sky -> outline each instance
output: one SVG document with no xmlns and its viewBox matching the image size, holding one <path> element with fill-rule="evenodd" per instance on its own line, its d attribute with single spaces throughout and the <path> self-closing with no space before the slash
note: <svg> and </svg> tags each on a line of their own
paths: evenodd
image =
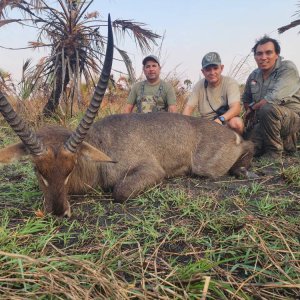
<svg viewBox="0 0 300 300">
<path fill-rule="evenodd" d="M 95 0 L 88 11 L 91 12 L 97 10 L 103 19 L 110 13 L 112 19 L 127 19 L 147 24 L 147 28 L 164 37 L 162 42 L 158 40 L 159 47 L 154 47 L 148 54 L 160 55 L 162 67 L 162 78 L 173 76 L 182 80 L 188 79 L 195 83 L 201 76 L 201 59 L 207 52 L 215 51 L 220 54 L 224 68 L 223 74 L 232 76 L 237 79 L 240 83 L 244 83 L 248 75 L 256 67 L 251 50 L 256 40 L 266 34 L 280 42 L 281 48 L 281 55 L 286 59 L 292 60 L 300 71 L 300 25 L 282 34 L 277 34 L 277 28 L 290 23 L 297 18 L 296 11 L 300 10 L 300 1 L 294 0 L 221 0 L 208 1 L 198 0 L 153 0 L 149 1 L 133 0 Z M 0 48 L 0 68 L 12 74 L 14 79 L 19 80 L 23 63 L 28 57 L 36 61 L 46 54 L 42 51 L 22 50 L 6 50 Z M 26 47 L 28 41 L 36 40 L 36 34 L 33 30 L 10 24 L 0 28 L 0 46 L 9 47 Z M 135 44 L 132 38 L 127 36 L 123 39 L 117 38 L 117 43 L 120 48 L 128 52 L 138 77 L 142 74 L 142 60 L 144 55 Z M 125 67 L 114 61 L 114 68 L 126 72 Z"/>
</svg>

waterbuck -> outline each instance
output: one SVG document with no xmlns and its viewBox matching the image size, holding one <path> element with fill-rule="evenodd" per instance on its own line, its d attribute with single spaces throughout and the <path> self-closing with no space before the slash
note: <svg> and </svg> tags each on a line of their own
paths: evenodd
<svg viewBox="0 0 300 300">
<path fill-rule="evenodd" d="M 91 187 L 99 186 L 105 190 L 111 190 L 116 201 L 124 201 L 138 194 L 166 178 L 186 174 L 194 174 L 204 176 L 215 177 L 223 175 L 229 171 L 237 175 L 244 173 L 249 166 L 252 157 L 253 147 L 252 143 L 245 141 L 237 134 L 229 129 L 214 122 L 198 118 L 169 113 L 129 114 L 109 116 L 93 124 L 105 91 L 110 73 L 113 54 L 113 44 L 111 27 L 109 24 L 108 44 L 102 73 L 90 105 L 74 133 L 62 127 L 46 127 L 41 129 L 36 133 L 29 129 L 25 122 L 18 116 L 0 91 L 0 110 L 4 117 L 23 142 L 12 145 L 0 150 L 0 163 L 8 163 L 29 154 L 35 168 L 41 190 L 43 191 L 45 211 L 58 216 L 70 216 L 71 212 L 68 200 L 68 194 L 85 192 Z"/>
</svg>

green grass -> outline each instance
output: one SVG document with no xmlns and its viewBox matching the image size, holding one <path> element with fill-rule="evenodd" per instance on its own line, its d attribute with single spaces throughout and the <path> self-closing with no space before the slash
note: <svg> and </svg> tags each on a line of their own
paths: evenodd
<svg viewBox="0 0 300 300">
<path fill-rule="evenodd" d="M 280 167 L 270 174 L 268 162 L 256 162 L 253 168 L 261 177 L 257 180 L 239 180 L 226 176 L 216 181 L 200 178 L 175 178 L 151 189 L 140 196 L 124 204 L 116 204 L 110 201 L 111 195 L 95 190 L 89 195 L 72 197 L 71 203 L 73 215 L 70 219 L 59 219 L 49 216 L 38 218 L 34 212 L 43 208 L 39 189 L 31 164 L 25 161 L 0 167 L 0 299 L 201 299 L 204 295 L 208 299 L 294 299 L 300 298 L 300 233 L 299 216 L 300 212 L 299 189 L 300 170 L 297 166 L 300 161 L 299 157 L 294 157 L 292 163 L 286 159 L 287 166 Z"/>
<path fill-rule="evenodd" d="M 298 165 L 293 165 L 291 166 L 290 166 L 283 171 L 283 175 L 285 178 L 288 184 L 294 186 L 298 188 L 300 187 L 300 166 Z"/>
</svg>

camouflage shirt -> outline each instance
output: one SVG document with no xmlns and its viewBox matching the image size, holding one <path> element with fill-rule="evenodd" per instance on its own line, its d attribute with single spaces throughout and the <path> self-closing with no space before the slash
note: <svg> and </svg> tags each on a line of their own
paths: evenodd
<svg viewBox="0 0 300 300">
<path fill-rule="evenodd" d="M 176 97 L 174 89 L 171 84 L 161 80 L 158 84 L 152 85 L 145 81 L 139 82 L 135 84 L 132 88 L 128 98 L 127 103 L 132 104 L 137 106 L 137 112 L 142 113 L 154 112 L 161 111 L 168 111 L 169 105 L 176 105 Z"/>
</svg>

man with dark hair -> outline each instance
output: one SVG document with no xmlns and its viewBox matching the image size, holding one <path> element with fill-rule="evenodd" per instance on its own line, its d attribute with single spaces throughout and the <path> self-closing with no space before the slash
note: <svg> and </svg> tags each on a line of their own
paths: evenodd
<svg viewBox="0 0 300 300">
<path fill-rule="evenodd" d="M 287 60 L 283 60 L 280 54 L 280 47 L 278 41 L 266 36 L 257 41 L 253 49 L 254 55 L 258 68 L 251 73 L 247 80 L 245 89 L 242 98 L 246 112 L 245 117 L 246 129 L 245 136 L 250 138 L 255 144 L 256 156 L 264 155 L 269 158 L 281 158 L 283 151 L 292 152 L 296 152 L 297 135 L 300 128 L 300 80 L 298 71 L 293 62 Z"/>
<path fill-rule="evenodd" d="M 274 47 L 275 53 L 279 55 L 281 50 L 280 46 L 277 40 L 274 39 L 267 36 L 264 36 L 264 37 L 257 41 L 253 48 L 252 47 L 252 51 L 255 55 L 258 46 L 261 45 L 265 44 L 269 42 L 273 43 Z"/>
<path fill-rule="evenodd" d="M 143 59 L 143 69 L 146 79 L 146 80 L 134 84 L 131 90 L 124 109 L 124 113 L 131 113 L 136 105 L 137 109 L 137 112 L 142 113 L 155 112 L 162 111 L 177 112 L 176 97 L 174 89 L 171 84 L 160 79 L 160 74 L 161 68 L 159 59 L 154 55 L 149 55 Z"/>
</svg>

